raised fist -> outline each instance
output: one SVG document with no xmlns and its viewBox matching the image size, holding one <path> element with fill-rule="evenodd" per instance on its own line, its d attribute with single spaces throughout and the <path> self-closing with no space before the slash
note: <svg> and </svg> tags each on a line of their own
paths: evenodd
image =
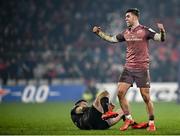
<svg viewBox="0 0 180 136">
<path fill-rule="evenodd" d="M 95 33 L 100 33 L 98 32 L 102 29 L 100 27 L 94 26 L 93 29 L 94 34 Z"/>
<path fill-rule="evenodd" d="M 160 31 L 166 32 L 165 31 L 163 24 L 159 23 L 157 23 L 157 25 Z"/>
</svg>

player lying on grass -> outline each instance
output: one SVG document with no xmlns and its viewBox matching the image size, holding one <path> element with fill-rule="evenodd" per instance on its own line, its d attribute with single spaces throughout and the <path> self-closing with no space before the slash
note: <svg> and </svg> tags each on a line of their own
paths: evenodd
<svg viewBox="0 0 180 136">
<path fill-rule="evenodd" d="M 125 121 L 125 116 L 122 110 L 120 109 L 116 111 L 118 112 L 113 112 L 113 109 L 116 107 L 111 103 L 109 101 L 109 94 L 107 91 L 103 91 L 98 95 L 91 106 L 88 106 L 88 102 L 82 99 L 76 102 L 72 110 L 71 111 L 71 118 L 73 122 L 78 128 L 87 130 L 90 129 L 99 129 L 99 130 L 103 129 L 107 129 L 114 125 L 122 119 Z M 148 127 L 148 123 L 146 122 L 139 123 L 133 122 L 135 123 L 130 126 L 134 129 L 139 129 L 146 128 Z"/>
<path fill-rule="evenodd" d="M 115 106 L 111 103 L 109 101 L 109 94 L 107 91 L 103 91 L 98 95 L 91 106 L 88 106 L 88 102 L 84 100 L 80 100 L 76 102 L 72 110 L 71 111 L 71 118 L 73 122 L 78 128 L 83 129 L 107 129 L 112 126 L 114 125 L 122 119 L 124 114 L 123 114 L 122 110 L 119 110 L 116 112 L 111 111 L 113 110 Z"/>
</svg>

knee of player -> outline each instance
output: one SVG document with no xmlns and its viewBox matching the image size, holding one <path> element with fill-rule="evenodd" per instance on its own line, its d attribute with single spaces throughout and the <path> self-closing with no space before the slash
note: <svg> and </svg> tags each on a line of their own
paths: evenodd
<svg viewBox="0 0 180 136">
<path fill-rule="evenodd" d="M 109 92 L 105 90 L 103 91 L 100 93 L 99 92 L 98 99 L 100 99 L 104 97 L 109 97 Z"/>
<path fill-rule="evenodd" d="M 109 97 L 109 92 L 106 90 L 103 91 L 103 96 L 105 97 Z"/>
<path fill-rule="evenodd" d="M 143 96 L 143 99 L 145 103 L 149 103 L 150 102 L 150 98 L 149 97 Z"/>
</svg>

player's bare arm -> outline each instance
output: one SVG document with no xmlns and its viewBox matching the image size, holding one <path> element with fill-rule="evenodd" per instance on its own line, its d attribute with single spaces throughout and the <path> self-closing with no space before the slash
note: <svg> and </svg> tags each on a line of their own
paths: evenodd
<svg viewBox="0 0 180 136">
<path fill-rule="evenodd" d="M 122 109 L 118 109 L 116 112 L 118 113 L 118 116 L 114 118 L 109 118 L 111 119 L 106 120 L 110 126 L 112 126 L 119 122 L 119 121 L 125 117 L 124 115 L 124 111 L 123 113 Z"/>
<path fill-rule="evenodd" d="M 160 32 L 155 34 L 154 36 L 154 40 L 159 41 L 165 41 L 165 30 L 163 24 L 159 23 L 157 23 L 157 25 L 159 29 Z"/>
<path fill-rule="evenodd" d="M 116 36 L 117 35 L 111 36 L 102 31 L 100 27 L 94 26 L 93 28 L 93 32 L 97 34 L 98 36 L 107 41 L 115 43 L 119 41 L 117 39 Z"/>
</svg>

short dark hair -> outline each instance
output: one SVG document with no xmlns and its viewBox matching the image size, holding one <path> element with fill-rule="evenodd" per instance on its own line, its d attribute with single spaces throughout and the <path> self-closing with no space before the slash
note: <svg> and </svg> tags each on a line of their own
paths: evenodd
<svg viewBox="0 0 180 136">
<path fill-rule="evenodd" d="M 130 12 L 138 17 L 140 16 L 140 12 L 139 9 L 135 8 L 131 8 L 127 10 L 126 13 Z"/>
<path fill-rule="evenodd" d="M 76 103 L 75 101 L 75 106 L 82 102 L 88 102 L 86 100 L 82 99 L 78 100 Z"/>
</svg>

